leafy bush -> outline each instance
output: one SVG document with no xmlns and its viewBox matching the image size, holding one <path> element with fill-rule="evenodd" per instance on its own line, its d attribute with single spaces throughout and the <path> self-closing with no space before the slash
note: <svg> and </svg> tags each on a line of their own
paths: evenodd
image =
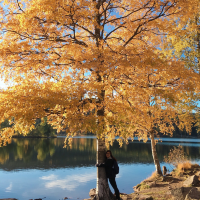
<svg viewBox="0 0 200 200">
<path fill-rule="evenodd" d="M 176 146 L 173 147 L 170 151 L 168 155 L 169 156 L 164 156 L 164 162 L 165 162 L 174 166 L 175 167 L 176 167 L 179 165 L 177 164 L 184 163 L 189 160 L 188 159 L 188 158 L 183 149 L 183 146 L 180 145 L 180 143 L 178 147 Z"/>
</svg>

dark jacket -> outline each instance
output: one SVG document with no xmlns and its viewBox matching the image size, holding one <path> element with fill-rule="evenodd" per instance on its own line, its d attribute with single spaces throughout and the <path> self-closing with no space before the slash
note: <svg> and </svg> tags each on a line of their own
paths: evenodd
<svg viewBox="0 0 200 200">
<path fill-rule="evenodd" d="M 105 167 L 106 174 L 107 178 L 115 178 L 116 175 L 115 174 L 113 166 L 114 166 L 114 159 L 106 159 L 105 163 L 103 163 L 99 164 L 99 167 Z"/>
</svg>

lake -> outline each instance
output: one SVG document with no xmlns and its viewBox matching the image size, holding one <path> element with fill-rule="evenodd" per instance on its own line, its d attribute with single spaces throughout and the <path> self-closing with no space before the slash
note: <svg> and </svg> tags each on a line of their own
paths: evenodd
<svg viewBox="0 0 200 200">
<path fill-rule="evenodd" d="M 5 147 L 0 148 L 0 198 L 16 198 L 19 200 L 26 200 L 40 198 L 47 200 L 61 200 L 67 197 L 72 200 L 79 199 L 89 198 L 89 190 L 96 187 L 96 169 L 95 165 L 96 161 L 96 140 L 94 136 L 74 137 L 72 147 L 63 148 L 64 141 L 64 137 L 40 139 L 42 138 L 13 138 L 11 144 L 9 144 Z M 133 193 L 133 187 L 152 174 L 155 170 L 151 153 L 151 146 L 149 141 L 145 143 L 135 140 L 127 145 L 123 145 L 121 149 L 116 141 L 111 148 L 113 154 L 119 162 L 120 171 L 117 177 L 117 182 L 120 192 L 127 193 Z M 163 162 L 163 157 L 168 154 L 171 148 L 180 144 L 183 146 L 186 153 L 191 161 L 200 164 L 200 139 L 163 138 L 162 142 L 157 143 L 157 149 L 158 157 L 162 165 L 166 165 L 169 170 L 170 166 Z"/>
</svg>

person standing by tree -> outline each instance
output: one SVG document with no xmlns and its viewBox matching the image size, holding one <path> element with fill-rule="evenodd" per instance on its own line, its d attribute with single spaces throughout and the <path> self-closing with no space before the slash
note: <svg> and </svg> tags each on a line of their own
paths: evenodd
<svg viewBox="0 0 200 200">
<path fill-rule="evenodd" d="M 117 186 L 116 181 L 115 179 L 116 175 L 114 168 L 114 163 L 118 161 L 115 159 L 117 158 L 113 157 L 111 150 L 107 150 L 105 154 L 105 163 L 96 164 L 96 167 L 105 167 L 105 168 L 107 179 L 109 179 L 109 181 L 114 190 L 116 195 L 116 199 L 119 200 L 120 200 L 119 190 Z"/>
</svg>

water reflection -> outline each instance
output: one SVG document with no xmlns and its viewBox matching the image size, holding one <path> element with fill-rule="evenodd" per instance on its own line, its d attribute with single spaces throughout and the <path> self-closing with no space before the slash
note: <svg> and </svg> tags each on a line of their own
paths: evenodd
<svg viewBox="0 0 200 200">
<path fill-rule="evenodd" d="M 63 168 L 86 167 L 93 166 L 96 161 L 96 138 L 74 138 L 73 143 L 71 147 L 63 148 L 64 138 L 41 139 L 37 138 L 14 138 L 12 143 L 7 146 L 0 149 L 0 169 L 11 171 L 9 170 L 32 169 L 40 169 Z M 117 158 L 118 162 L 122 164 L 135 163 L 139 163 L 148 164 L 153 163 L 151 151 L 151 147 L 150 142 L 145 143 L 137 141 L 134 141 L 127 145 L 123 145 L 120 149 L 116 141 L 111 148 L 113 155 Z M 200 147 L 199 143 L 181 143 L 183 146 L 186 153 L 191 160 L 199 160 Z M 172 147 L 180 144 L 178 143 L 163 142 L 157 144 L 157 149 L 159 161 L 163 162 L 164 155 L 167 155 Z"/>
<path fill-rule="evenodd" d="M 67 197 L 73 200 L 78 199 L 89 198 L 88 194 L 90 189 L 95 187 L 96 181 L 96 167 L 89 167 L 87 168 L 64 169 L 42 170 L 25 170 L 10 172 L 5 172 L 3 173 L 0 169 L 0 199 L 5 198 L 15 197 L 19 200 L 23 200 L 44 198 L 48 200 L 60 200 L 65 198 L 63 197 Z"/>
<path fill-rule="evenodd" d="M 45 182 L 45 188 L 52 189 L 53 187 L 53 189 L 57 188 L 66 189 L 70 191 L 72 191 L 76 189 L 82 183 L 86 183 L 92 180 L 94 180 L 94 177 L 96 177 L 96 172 L 91 172 L 93 173 L 77 174 L 69 175 L 61 178 L 54 174 L 52 174 L 48 176 L 43 176 L 39 178 Z"/>
<path fill-rule="evenodd" d="M 6 188 L 6 192 L 11 192 L 12 188 L 12 181 L 9 186 Z"/>
<path fill-rule="evenodd" d="M 96 139 L 87 139 L 83 138 L 79 139 L 78 138 L 74 139 L 72 147 L 63 148 L 64 138 L 44 139 L 32 138 L 30 139 L 20 138 L 17 139 L 13 139 L 12 143 L 7 146 L 0 149 L 0 168 L 3 168 L 4 170 L 27 169 L 32 169 L 39 168 L 43 169 L 56 168 L 76 167 L 81 166 L 87 166 L 95 164 L 96 154 Z"/>
<path fill-rule="evenodd" d="M 96 138 L 85 137 L 87 138 L 74 138 L 72 147 L 63 148 L 64 138 L 41 139 L 35 138 L 23 138 L 13 139 L 11 144 L 0 149 L 0 199 L 14 197 L 23 200 L 41 198 L 45 197 L 49 200 L 54 200 L 63 199 L 67 197 L 71 199 L 78 199 L 89 198 L 88 193 L 90 189 L 96 187 L 96 168 L 94 165 L 96 162 Z M 111 148 L 113 154 L 119 162 L 120 172 L 117 176 L 117 182 L 121 192 L 128 193 L 134 192 L 131 188 L 152 174 L 155 169 L 152 158 L 150 141 L 146 143 L 135 141 L 127 145 L 123 145 L 121 149 L 116 141 Z M 180 143 L 184 146 L 184 151 L 188 154 L 190 159 L 199 162 L 200 158 L 200 147 L 199 143 Z M 172 147 L 179 144 L 177 141 L 173 142 L 168 141 L 166 142 L 158 143 L 157 148 L 158 156 L 162 167 L 164 155 L 167 155 Z"/>
</svg>

